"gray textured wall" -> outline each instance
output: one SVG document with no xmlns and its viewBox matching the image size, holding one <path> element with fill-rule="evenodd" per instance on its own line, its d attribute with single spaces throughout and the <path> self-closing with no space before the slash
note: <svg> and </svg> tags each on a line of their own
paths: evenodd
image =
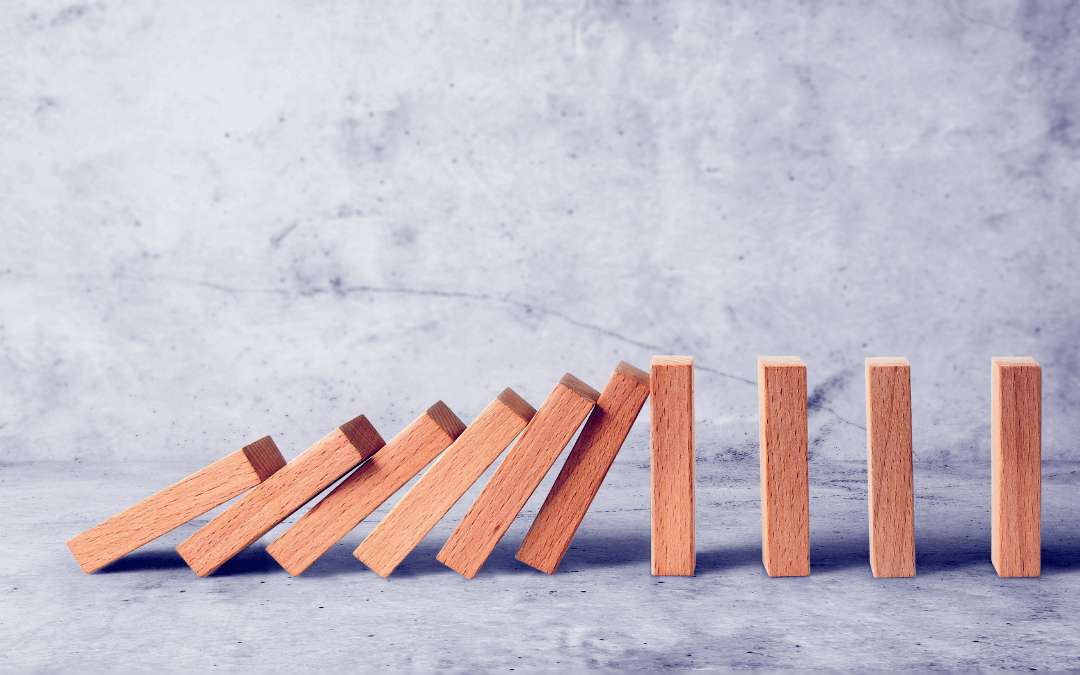
<svg viewBox="0 0 1080 675">
<path fill-rule="evenodd" d="M 566 370 L 599 388 L 620 358 L 646 368 L 652 353 L 694 354 L 698 363 L 698 434 L 701 459 L 756 457 L 756 355 L 797 353 L 808 363 L 813 451 L 820 458 L 858 459 L 865 454 L 862 360 L 865 356 L 905 355 L 912 361 L 916 454 L 925 463 L 988 458 L 990 356 L 1031 354 L 1044 366 L 1044 456 L 1080 458 L 1077 186 L 1080 178 L 1080 8 L 1077 3 L 591 2 L 303 2 L 67 3 L 12 0 L 0 21 L 0 459 L 189 457 L 206 462 L 270 432 L 288 458 L 354 414 L 366 413 L 387 438 L 440 397 L 468 422 L 502 387 L 512 386 L 536 406 Z"/>
</svg>

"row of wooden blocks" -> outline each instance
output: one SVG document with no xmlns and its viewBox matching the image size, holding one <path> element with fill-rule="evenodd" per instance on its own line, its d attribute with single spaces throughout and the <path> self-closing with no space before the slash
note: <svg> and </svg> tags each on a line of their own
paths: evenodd
<svg viewBox="0 0 1080 675">
<path fill-rule="evenodd" d="M 623 361 L 599 393 L 568 373 L 537 410 L 507 388 L 467 428 L 441 400 L 386 444 L 363 414 L 337 429 L 287 464 L 269 436 L 247 446 L 66 542 L 85 573 L 92 572 L 246 491 L 251 490 L 176 548 L 197 575 L 207 576 L 346 474 L 353 472 L 266 549 L 294 577 L 304 571 L 433 460 L 433 464 L 355 550 L 355 557 L 386 578 L 514 440 L 518 438 L 436 558 L 471 579 L 479 570 L 580 426 L 585 424 L 517 553 L 517 559 L 551 575 L 558 567 L 646 399 L 650 400 L 652 574 L 693 575 L 696 561 L 695 502 L 694 373 L 692 356 L 655 356 L 649 374 Z M 1040 564 L 1041 370 L 1031 358 L 994 358 L 992 364 L 992 560 L 1000 576 L 1038 576 Z M 758 359 L 763 562 L 769 576 L 809 575 L 809 508 L 806 367 L 798 357 L 762 357 Z M 905 358 L 866 359 L 870 562 L 875 577 L 909 577 L 915 574 L 910 369 Z"/>
</svg>

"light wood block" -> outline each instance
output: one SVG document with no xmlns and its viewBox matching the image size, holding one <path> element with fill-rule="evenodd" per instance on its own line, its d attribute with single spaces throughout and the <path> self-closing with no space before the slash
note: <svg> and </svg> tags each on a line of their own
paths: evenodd
<svg viewBox="0 0 1080 675">
<path fill-rule="evenodd" d="M 570 374 L 566 374 L 542 404 L 538 411 L 441 550 L 436 559 L 468 578 L 473 578 L 582 423 L 596 404 L 599 393 Z"/>
<path fill-rule="evenodd" d="M 692 356 L 653 356 L 650 369 L 651 396 L 650 400 L 651 450 L 651 571 L 653 575 L 676 576 L 693 576 L 696 565 L 694 372 L 694 361 Z"/>
<path fill-rule="evenodd" d="M 440 400 L 359 467 L 268 547 L 267 552 L 293 576 L 297 576 L 340 540 L 457 439 L 465 429 L 465 424 Z"/>
<path fill-rule="evenodd" d="M 769 576 L 805 576 L 810 574 L 809 546 L 808 429 L 807 424 L 806 365 L 797 357 L 758 357 L 761 493 L 763 540 L 763 562 Z"/>
<path fill-rule="evenodd" d="M 242 550 L 253 543 L 343 475 L 383 447 L 384 441 L 366 418 L 362 415 L 333 431 L 208 523 L 177 547 L 177 551 L 194 571 L 201 577 L 207 576 Z"/>
<path fill-rule="evenodd" d="M 906 358 L 900 357 L 865 358 L 866 383 L 870 562 L 874 577 L 915 577 L 914 515 L 910 367 Z"/>
<path fill-rule="evenodd" d="M 286 464 L 271 438 L 267 436 L 225 457 L 71 539 L 66 543 L 84 572 L 89 573 L 97 570 L 185 523 L 211 510 L 264 481 Z"/>
<path fill-rule="evenodd" d="M 388 577 L 394 570 L 526 426 L 537 412 L 511 389 L 507 388 L 477 417 L 355 550 L 354 555 L 383 578 Z"/>
<path fill-rule="evenodd" d="M 545 501 L 517 553 L 517 559 L 548 574 L 553 574 L 561 561 L 650 392 L 649 373 L 621 361 L 607 382 Z"/>
<path fill-rule="evenodd" d="M 994 357 L 991 365 L 992 535 L 992 562 L 1000 577 L 1038 577 L 1041 571 L 1041 366 L 1031 357 L 1012 358 Z"/>
</svg>

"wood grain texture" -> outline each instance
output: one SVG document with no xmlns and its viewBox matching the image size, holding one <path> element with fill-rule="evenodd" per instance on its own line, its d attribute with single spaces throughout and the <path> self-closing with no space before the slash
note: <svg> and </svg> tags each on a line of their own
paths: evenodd
<svg viewBox="0 0 1080 675">
<path fill-rule="evenodd" d="M 517 553 L 517 560 L 552 575 L 560 563 L 650 392 L 649 373 L 622 361 L 608 380 L 578 438 Z"/>
<path fill-rule="evenodd" d="M 201 577 L 208 575 L 246 547 L 253 543 L 343 475 L 386 444 L 365 417 L 361 415 L 333 431 L 227 509 L 178 546 L 177 550 L 190 567 Z"/>
<path fill-rule="evenodd" d="M 439 553 L 437 559 L 468 578 L 473 578 L 582 423 L 596 404 L 599 393 L 570 374 L 566 374 L 545 400 L 517 442 L 497 469 Z"/>
<path fill-rule="evenodd" d="M 805 576 L 810 574 L 809 544 L 808 430 L 807 426 L 806 365 L 797 357 L 758 357 L 760 458 L 763 544 L 762 552 L 764 565 L 769 576 Z"/>
<path fill-rule="evenodd" d="M 1000 577 L 1038 577 L 1041 572 L 1041 366 L 1031 357 L 994 357 L 991 366 L 991 398 L 992 562 Z"/>
<path fill-rule="evenodd" d="M 440 400 L 359 467 L 268 547 L 267 552 L 293 576 L 297 576 L 339 541 L 459 437 L 466 425 Z"/>
<path fill-rule="evenodd" d="M 160 536 L 224 503 L 264 481 L 286 463 L 271 438 L 267 436 L 225 457 L 71 539 L 66 543 L 85 573 L 95 571 Z"/>
<path fill-rule="evenodd" d="M 870 561 L 873 575 L 877 577 L 915 577 L 914 510 L 910 367 L 906 358 L 900 357 L 865 358 L 866 384 Z"/>
<path fill-rule="evenodd" d="M 354 555 L 384 579 L 394 570 L 526 426 L 537 412 L 511 389 L 507 388 L 477 417 L 355 550 Z"/>
<path fill-rule="evenodd" d="M 650 363 L 651 535 L 651 571 L 653 575 L 690 576 L 694 574 L 696 563 L 695 465 L 694 359 L 690 356 L 654 356 Z"/>
</svg>

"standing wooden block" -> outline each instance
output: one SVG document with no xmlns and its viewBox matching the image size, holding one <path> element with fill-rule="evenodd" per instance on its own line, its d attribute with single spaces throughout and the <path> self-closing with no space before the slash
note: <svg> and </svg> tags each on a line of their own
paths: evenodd
<svg viewBox="0 0 1080 675">
<path fill-rule="evenodd" d="M 906 357 L 889 358 L 866 358 L 867 425 L 870 562 L 874 577 L 910 577 L 915 575 L 914 518 L 910 368 Z"/>
<path fill-rule="evenodd" d="M 367 419 L 362 415 L 333 431 L 211 521 L 178 546 L 177 550 L 192 569 L 201 577 L 207 576 L 246 547 L 253 543 L 351 469 L 379 450 L 385 443 Z"/>
<path fill-rule="evenodd" d="M 474 577 L 571 438 L 596 404 L 599 393 L 570 374 L 566 374 L 545 400 L 536 414 L 439 553 L 437 559 L 468 578 Z"/>
<path fill-rule="evenodd" d="M 534 521 L 517 554 L 517 559 L 548 574 L 554 573 L 569 547 L 572 540 L 650 392 L 649 374 L 625 362 L 620 362 L 606 384 L 544 503 Z"/>
<path fill-rule="evenodd" d="M 1031 357 L 1009 358 L 997 357 L 992 359 L 991 421 L 992 479 L 992 561 L 1000 577 L 1036 577 L 1041 573 L 1041 369 L 1038 363 Z"/>
<path fill-rule="evenodd" d="M 769 576 L 805 576 L 810 574 L 809 547 L 808 430 L 807 423 L 806 367 L 799 357 L 758 357 L 761 492 L 763 539 L 763 562 Z"/>
<path fill-rule="evenodd" d="M 95 571 L 160 536 L 224 503 L 264 481 L 286 464 L 271 438 L 267 436 L 227 456 L 71 539 L 66 543 L 85 573 Z"/>
<path fill-rule="evenodd" d="M 439 401 L 394 438 L 383 448 L 364 463 L 268 547 L 267 551 L 293 576 L 297 576 L 347 534 L 460 436 L 466 427 L 443 402 Z"/>
<path fill-rule="evenodd" d="M 652 575 L 693 576 L 696 564 L 695 485 L 694 362 L 692 356 L 654 356 L 651 361 L 651 397 L 650 401 L 651 435 L 651 569 Z"/>
<path fill-rule="evenodd" d="M 531 420 L 537 411 L 508 387 L 477 417 L 355 550 L 354 555 L 385 579 L 392 572 L 485 471 Z"/>
</svg>

